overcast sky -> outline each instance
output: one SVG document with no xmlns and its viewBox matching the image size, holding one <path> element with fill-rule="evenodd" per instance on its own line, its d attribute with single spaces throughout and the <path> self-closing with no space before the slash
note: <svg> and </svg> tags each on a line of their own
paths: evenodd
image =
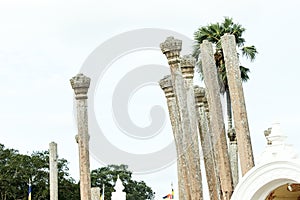
<svg viewBox="0 0 300 200">
<path fill-rule="evenodd" d="M 280 121 L 283 130 L 288 136 L 288 140 L 300 152 L 299 132 L 297 126 L 300 121 L 300 113 L 299 76 L 300 72 L 299 63 L 300 42 L 298 38 L 300 30 L 299 21 L 300 17 L 298 1 L 292 0 L 281 1 L 235 0 L 195 1 L 189 0 L 185 1 L 157 0 L 150 1 L 134 0 L 125 1 L 67 0 L 63 1 L 51 0 L 0 0 L 0 115 L 1 125 L 0 140 L 6 147 L 18 149 L 22 153 L 30 153 L 37 150 L 47 150 L 50 142 L 54 141 L 58 143 L 59 156 L 67 159 L 70 163 L 70 169 L 73 177 L 78 178 L 78 149 L 75 141 L 76 127 L 73 115 L 73 91 L 69 83 L 69 79 L 78 73 L 87 57 L 100 45 L 112 37 L 134 29 L 147 28 L 157 28 L 175 31 L 192 38 L 195 30 L 199 27 L 212 22 L 221 21 L 225 15 L 231 17 L 247 29 L 244 36 L 247 45 L 255 45 L 259 53 L 254 63 L 242 63 L 251 69 L 250 81 L 244 84 L 244 89 L 253 146 L 255 155 L 260 155 L 266 143 L 262 132 L 275 121 Z M 145 180 L 154 190 L 159 198 L 169 192 L 171 182 L 176 182 L 176 167 L 173 165 L 159 172 L 136 177 Z M 142 112 L 148 116 L 151 98 L 143 99 L 143 90 L 136 93 L 134 104 L 130 104 L 129 109 L 130 116 L 141 126 L 147 125 L 149 121 L 148 117 L 143 118 Z M 170 131 L 169 120 L 165 130 L 152 148 L 157 148 L 162 145 L 171 143 L 172 137 Z M 158 86 L 149 88 L 154 93 L 153 104 L 163 105 L 167 113 L 166 103 L 163 94 Z M 166 65 L 165 57 L 157 50 L 153 54 L 154 64 Z M 150 64 L 135 61 L 137 57 L 128 55 L 127 59 L 114 64 L 115 68 L 123 63 L 135 63 L 135 65 Z M 144 150 L 138 140 L 136 144 L 139 149 L 135 150 L 123 143 L 122 150 L 137 153 Z M 98 112 L 108 117 L 112 115 L 110 111 L 104 112 L 95 104 Z M 112 130 L 116 129 L 116 125 L 112 123 L 107 123 L 108 129 Z M 92 159 L 92 169 L 102 166 Z M 121 77 L 111 75 L 112 82 L 117 82 Z M 107 83 L 106 87 L 110 88 L 113 84 Z M 138 108 L 133 107 L 138 104 Z"/>
</svg>

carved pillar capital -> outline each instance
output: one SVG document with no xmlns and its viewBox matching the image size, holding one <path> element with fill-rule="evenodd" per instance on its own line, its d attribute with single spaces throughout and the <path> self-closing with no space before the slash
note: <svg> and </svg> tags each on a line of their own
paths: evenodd
<svg viewBox="0 0 300 200">
<path fill-rule="evenodd" d="M 171 77 L 172 76 L 168 75 L 166 76 L 162 79 L 159 82 L 160 87 L 161 87 L 164 92 L 167 99 L 169 100 L 171 98 L 175 98 L 173 88 Z"/>
<path fill-rule="evenodd" d="M 197 85 L 195 86 L 194 87 L 195 99 L 196 105 L 197 107 L 201 107 L 204 106 L 205 89 L 206 88 L 201 87 Z"/>
<path fill-rule="evenodd" d="M 180 63 L 180 57 L 179 59 L 181 48 L 182 50 L 182 41 L 171 36 L 172 37 L 167 37 L 167 39 L 162 43 L 160 45 L 161 50 L 163 54 L 165 54 L 168 60 L 169 65 L 173 66 L 172 65 Z"/>
<path fill-rule="evenodd" d="M 190 55 L 184 55 L 182 58 L 180 64 L 181 62 L 181 69 L 183 77 L 183 78 L 188 79 L 193 79 L 194 75 L 194 70 L 196 62 L 196 59 Z"/>
<path fill-rule="evenodd" d="M 83 99 L 88 99 L 87 94 L 90 84 L 90 78 L 86 76 L 81 73 L 79 74 L 78 74 L 71 79 L 70 80 L 71 85 L 75 93 L 75 98 L 76 100 Z"/>
<path fill-rule="evenodd" d="M 204 96 L 203 100 L 205 111 L 206 112 L 208 113 L 209 111 L 209 107 L 207 97 L 205 94 L 205 98 Z"/>
</svg>

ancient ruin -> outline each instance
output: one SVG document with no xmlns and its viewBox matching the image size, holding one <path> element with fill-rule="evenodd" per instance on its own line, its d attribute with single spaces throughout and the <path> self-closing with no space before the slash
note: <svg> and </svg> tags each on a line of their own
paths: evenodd
<svg viewBox="0 0 300 200">
<path fill-rule="evenodd" d="M 185 149 L 182 131 L 182 126 L 181 121 L 178 114 L 178 109 L 173 89 L 172 82 L 170 75 L 169 75 L 165 77 L 159 82 L 159 83 L 165 94 L 167 101 L 168 109 L 173 132 L 176 145 L 177 154 L 178 160 L 177 158 L 178 177 L 179 191 L 178 191 L 180 200 L 181 199 L 190 199 L 191 197 L 191 189 L 188 177 L 189 177 L 189 172 L 187 166 L 188 162 L 187 161 L 187 157 L 184 153 Z"/>
<path fill-rule="evenodd" d="M 91 190 L 91 200 L 99 200 L 100 194 L 100 188 L 98 187 L 92 187 Z"/>
<path fill-rule="evenodd" d="M 205 87 L 195 86 L 193 82 L 195 61 L 191 55 L 180 56 L 182 41 L 169 36 L 160 46 L 162 53 L 166 56 L 170 69 L 170 74 L 160 80 L 159 84 L 165 95 L 177 153 L 178 196 L 180 200 L 204 200 L 200 154 L 203 155 L 203 161 L 210 200 L 249 199 L 275 199 L 276 195 L 284 197 L 298 197 L 300 193 L 300 170 L 299 158 L 285 142 L 285 137 L 280 130 L 279 125 L 275 124 L 265 132 L 267 143 L 266 151 L 262 155 L 263 160 L 259 161 L 257 166 L 254 166 L 254 162 L 245 101 L 240 73 L 238 55 L 236 49 L 235 39 L 233 35 L 224 35 L 221 39 L 221 44 L 224 52 L 225 64 L 233 112 L 233 119 L 228 119 L 229 122 L 226 133 L 220 92 L 220 88 L 214 56 L 212 43 L 205 41 L 200 45 L 202 73 Z M 75 93 L 78 131 L 76 138 L 79 147 L 80 169 L 80 188 L 81 200 L 97 199 L 100 195 L 100 188 L 91 188 L 89 156 L 89 141 L 87 111 L 87 95 L 90 83 L 90 79 L 82 74 L 78 74 L 70 80 Z M 57 200 L 57 152 L 55 143 L 50 143 L 50 170 L 51 200 Z M 126 194 L 122 182 L 118 176 L 115 187 L 115 192 L 112 192 L 111 200 L 126 200 Z M 281 166 L 283 170 L 278 170 L 277 166 Z M 243 177 L 239 177 L 239 168 Z M 290 153 L 289 155 L 281 153 L 283 152 Z"/>
<path fill-rule="evenodd" d="M 220 183 L 217 172 L 217 167 L 215 162 L 214 151 L 212 143 L 212 139 L 210 131 L 209 112 L 206 96 L 206 92 L 204 88 L 198 86 L 194 86 L 196 106 L 199 128 L 200 141 L 201 141 L 203 155 L 204 165 L 205 163 L 206 178 L 208 186 L 209 191 L 210 199 L 219 199 L 220 195 L 219 191 Z"/>
<path fill-rule="evenodd" d="M 55 142 L 51 142 L 49 145 L 49 167 L 50 175 L 49 179 L 50 181 L 50 200 L 58 200 L 58 174 L 57 161 L 58 157 L 57 152 L 57 145 Z"/>
<path fill-rule="evenodd" d="M 238 150 L 240 159 L 242 173 L 243 175 L 251 169 L 254 165 L 254 161 L 252 149 L 250 133 L 249 128 L 246 108 L 243 90 L 241 77 L 241 73 L 239 69 L 239 62 L 238 55 L 236 49 L 235 37 L 233 35 L 229 35 L 225 34 L 221 39 L 221 41 L 224 53 L 225 60 L 226 72 L 228 80 L 230 94 L 232 101 L 233 115 L 235 124 L 235 128 L 238 146 Z"/>
<path fill-rule="evenodd" d="M 184 80 L 181 69 L 181 61 L 180 54 L 182 42 L 172 37 L 168 37 L 165 42 L 160 44 L 160 48 L 165 55 L 168 60 L 168 63 L 170 67 L 171 77 L 174 92 L 178 108 L 178 113 L 181 121 L 182 127 L 181 134 L 183 135 L 184 151 L 187 155 L 187 164 L 189 172 L 188 174 L 190 182 L 191 194 L 191 199 L 203 199 L 202 190 L 202 181 L 200 163 L 200 159 L 198 139 L 198 131 L 195 114 L 195 111 L 191 111 L 192 109 L 195 110 L 194 97 L 190 97 L 193 93 L 193 86 L 190 87 L 188 83 Z"/>
<path fill-rule="evenodd" d="M 251 143 L 244 98 L 242 88 L 236 48 L 233 37 L 227 35 L 222 38 L 222 45 L 224 49 L 225 62 L 232 101 L 235 128 L 234 129 L 231 122 L 228 128 L 229 141 L 227 142 L 225 126 L 220 95 L 220 88 L 218 80 L 217 69 L 215 63 L 212 44 L 206 40 L 200 45 L 201 55 L 200 53 L 203 78 L 206 88 L 194 87 L 193 82 L 195 59 L 190 56 L 186 56 L 180 57 L 181 45 L 181 41 L 172 37 L 168 37 L 160 46 L 163 53 L 167 57 L 170 68 L 170 76 L 166 77 L 160 81 L 160 86 L 164 90 L 167 100 L 168 108 L 178 155 L 178 178 L 179 192 L 180 199 L 203 199 L 202 184 L 202 175 L 200 165 L 199 148 L 203 153 L 206 176 L 211 200 L 220 199 L 225 200 L 229 200 L 238 182 L 238 152 L 240 153 L 241 165 L 243 175 L 254 166 Z M 235 129 L 237 133 L 235 138 Z"/>
<path fill-rule="evenodd" d="M 76 136 L 76 142 L 78 143 L 79 151 L 80 176 L 80 192 L 81 200 L 91 200 L 91 187 L 90 172 L 89 149 L 89 141 L 88 124 L 87 101 L 88 96 L 87 95 L 90 83 L 90 79 L 82 74 L 78 74 L 77 76 L 73 77 L 70 81 L 73 89 L 75 93 L 76 106 L 77 116 L 77 123 L 78 133 Z"/>
</svg>

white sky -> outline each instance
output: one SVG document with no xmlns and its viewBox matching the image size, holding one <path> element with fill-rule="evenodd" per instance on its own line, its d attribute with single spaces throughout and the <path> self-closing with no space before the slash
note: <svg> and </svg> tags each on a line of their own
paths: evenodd
<svg viewBox="0 0 300 200">
<path fill-rule="evenodd" d="M 300 98 L 298 86 L 300 82 L 299 77 L 299 57 L 300 43 L 298 37 L 300 30 L 299 22 L 300 16 L 299 9 L 300 3 L 294 0 L 278 1 L 239 1 L 235 0 L 195 1 L 190 0 L 184 1 L 159 0 L 150 1 L 134 0 L 128 1 L 64 0 L 66 1 L 48 0 L 0 0 L 0 7 L 0 117 L 1 127 L 0 140 L 6 147 L 18 149 L 22 153 L 30 153 L 35 150 L 47 150 L 50 142 L 54 141 L 58 143 L 59 156 L 67 159 L 70 163 L 70 169 L 73 177 L 78 178 L 78 150 L 74 137 L 76 133 L 76 127 L 73 117 L 73 91 L 69 83 L 69 79 L 78 73 L 82 64 L 91 52 L 103 42 L 115 35 L 138 28 L 158 28 L 169 29 L 192 37 L 194 32 L 198 27 L 212 22 L 221 21 L 225 15 L 231 17 L 247 29 L 244 36 L 249 45 L 254 44 L 260 53 L 254 63 L 245 63 L 251 70 L 250 81 L 244 85 L 244 89 L 254 151 L 257 156 L 263 149 L 266 142 L 262 132 L 276 120 L 280 122 L 283 130 L 288 136 L 288 140 L 300 153 L 300 145 L 297 126 L 300 121 Z M 174 165 L 158 173 L 136 177 L 146 181 L 154 190 L 159 198 L 170 191 L 170 182 L 176 182 L 176 170 Z M 92 168 L 101 167 L 96 162 L 92 160 Z M 142 99 L 140 95 L 136 99 Z"/>
</svg>

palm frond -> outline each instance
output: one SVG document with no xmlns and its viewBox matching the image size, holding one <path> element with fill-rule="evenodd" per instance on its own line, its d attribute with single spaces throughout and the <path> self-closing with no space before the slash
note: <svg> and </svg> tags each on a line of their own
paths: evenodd
<svg viewBox="0 0 300 200">
<path fill-rule="evenodd" d="M 249 75 L 248 74 L 250 73 L 250 69 L 242 66 L 240 66 L 241 78 L 243 82 L 247 82 L 249 79 Z"/>
<path fill-rule="evenodd" d="M 225 64 L 221 42 L 221 37 L 226 33 L 231 34 L 235 36 L 236 44 L 241 50 L 243 56 L 244 56 L 252 61 L 254 60 L 256 55 L 258 52 L 254 46 L 244 46 L 245 40 L 242 36 L 246 29 L 241 25 L 237 23 L 234 23 L 232 18 L 228 17 L 224 17 L 224 21 L 221 23 L 212 23 L 205 26 L 199 28 L 194 34 L 194 38 L 196 43 L 194 46 L 193 57 L 195 57 L 197 61 L 197 70 L 202 76 L 202 69 L 200 57 L 201 57 L 200 52 L 200 45 L 205 39 L 215 45 L 215 51 L 214 55 L 216 66 L 218 70 L 218 78 L 220 83 L 221 93 L 228 86 L 226 73 Z M 247 68 L 241 66 L 241 76 L 243 81 L 247 81 L 249 78 L 248 73 L 251 71 Z"/>
<path fill-rule="evenodd" d="M 256 54 L 258 54 L 258 52 L 255 46 L 251 45 L 253 46 L 245 46 L 241 49 L 242 53 L 242 55 L 246 57 L 248 60 L 249 58 L 251 62 L 252 61 L 256 58 Z"/>
<path fill-rule="evenodd" d="M 228 86 L 228 84 L 226 72 L 225 64 L 221 62 L 218 68 L 218 81 L 220 88 L 220 93 L 223 94 L 225 93 L 226 89 Z"/>
<path fill-rule="evenodd" d="M 225 17 L 223 24 L 222 22 L 223 28 L 225 33 L 230 33 L 231 32 L 231 28 L 233 24 L 233 19 L 228 17 Z"/>
</svg>

